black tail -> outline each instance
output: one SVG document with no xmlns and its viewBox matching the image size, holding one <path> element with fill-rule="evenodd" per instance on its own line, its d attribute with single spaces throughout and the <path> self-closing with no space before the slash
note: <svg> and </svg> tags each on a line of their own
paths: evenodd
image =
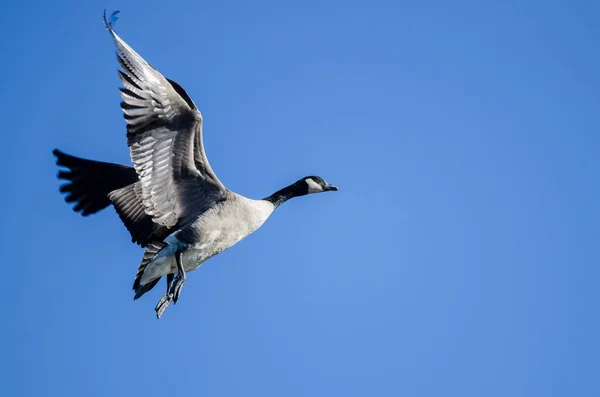
<svg viewBox="0 0 600 397">
<path fill-rule="evenodd" d="M 109 206 L 111 202 L 108 196 L 110 192 L 132 184 L 139 180 L 134 168 L 122 165 L 84 159 L 69 155 L 55 149 L 53 153 L 57 159 L 56 164 L 69 170 L 58 172 L 58 178 L 68 182 L 60 187 L 60 192 L 67 194 L 65 199 L 66 203 L 75 203 L 74 210 L 85 216 L 95 213 Z"/>
<path fill-rule="evenodd" d="M 95 213 L 113 204 L 119 216 L 132 236 L 132 241 L 144 247 L 153 241 L 161 241 L 173 231 L 168 228 L 154 223 L 151 217 L 145 214 L 143 205 L 139 197 L 141 193 L 136 193 L 138 178 L 136 171 L 133 167 L 84 159 L 69 155 L 56 149 L 52 152 L 57 158 L 56 165 L 67 168 L 67 171 L 58 172 L 58 178 L 68 182 L 60 187 L 60 191 L 67 194 L 65 199 L 67 203 L 75 203 L 74 210 L 85 216 Z"/>
</svg>

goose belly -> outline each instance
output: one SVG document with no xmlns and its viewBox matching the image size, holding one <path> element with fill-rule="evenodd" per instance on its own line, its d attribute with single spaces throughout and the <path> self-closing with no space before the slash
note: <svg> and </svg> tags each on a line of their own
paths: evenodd
<svg viewBox="0 0 600 397">
<path fill-rule="evenodd" d="M 191 272 L 197 269 L 205 261 L 212 256 L 216 255 L 219 252 L 212 252 L 215 250 L 206 249 L 195 244 L 186 244 L 178 240 L 176 236 L 171 236 L 165 241 L 169 244 L 160 251 L 152 261 L 148 265 L 144 271 L 142 278 L 142 285 L 168 274 L 174 274 L 178 272 L 176 257 L 176 253 L 181 250 L 183 251 L 182 260 L 185 272 Z"/>
<path fill-rule="evenodd" d="M 184 267 L 187 271 L 188 267 L 192 270 L 196 269 L 204 261 L 214 256 L 231 247 L 253 232 L 254 230 L 236 225 L 226 225 L 222 224 L 221 228 L 208 231 L 201 234 L 196 242 L 187 246 L 183 255 Z"/>
<path fill-rule="evenodd" d="M 239 201 L 227 207 L 219 206 L 214 207 L 177 232 L 166 239 L 167 247 L 163 248 L 147 267 L 141 280 L 144 284 L 163 275 L 177 273 L 177 265 L 175 257 L 176 252 L 183 251 L 182 259 L 184 270 L 188 272 L 194 271 L 206 260 L 229 248 L 258 229 L 273 211 L 273 206 L 269 203 L 262 203 L 245 199 L 247 201 Z"/>
<path fill-rule="evenodd" d="M 199 217 L 188 226 L 175 235 L 183 241 L 194 241 L 188 245 L 184 258 L 188 257 L 190 262 L 200 262 L 194 269 L 198 267 L 201 262 L 229 248 L 252 233 L 259 228 L 273 211 L 273 206 L 269 203 L 245 199 L 232 202 L 228 205 L 216 206 Z M 194 265 L 185 263 L 184 267 Z"/>
</svg>

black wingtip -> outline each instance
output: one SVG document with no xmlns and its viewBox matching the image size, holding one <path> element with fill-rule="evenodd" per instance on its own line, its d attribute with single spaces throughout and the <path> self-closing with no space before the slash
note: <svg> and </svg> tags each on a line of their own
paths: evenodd
<svg viewBox="0 0 600 397">
<path fill-rule="evenodd" d="M 109 27 L 108 22 L 106 16 L 106 9 L 104 9 L 103 17 L 103 21 L 107 30 L 110 30 L 110 25 Z"/>
<path fill-rule="evenodd" d="M 106 13 L 106 9 L 104 9 L 103 17 L 103 21 L 105 25 L 106 29 L 112 32 L 114 25 L 118 19 L 120 17 L 116 16 L 121 12 L 117 10 L 111 13 L 110 17 L 107 19 Z"/>
</svg>

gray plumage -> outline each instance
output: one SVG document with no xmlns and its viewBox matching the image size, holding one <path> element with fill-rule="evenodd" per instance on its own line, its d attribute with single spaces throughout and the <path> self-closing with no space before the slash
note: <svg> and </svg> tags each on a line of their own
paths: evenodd
<svg viewBox="0 0 600 397">
<path fill-rule="evenodd" d="M 229 190 L 221 183 L 211 168 L 205 153 L 202 138 L 202 115 L 187 93 L 175 82 L 164 77 L 140 56 L 116 34 L 105 18 L 105 25 L 115 41 L 120 67 L 122 107 L 127 124 L 127 140 L 133 167 L 82 159 L 54 150 L 58 165 L 69 169 L 59 173 L 59 178 L 67 180 L 68 184 L 61 186 L 61 192 L 67 193 L 66 201 L 76 203 L 74 210 L 86 215 L 94 213 L 112 204 L 132 236 L 132 241 L 147 248 L 134 282 L 135 300 L 155 286 L 162 276 L 167 275 L 167 291 L 155 309 L 159 318 L 171 302 L 177 302 L 188 272 L 196 269 L 206 260 L 232 246 L 258 229 L 278 206 L 289 198 L 338 189 L 316 176 L 306 177 L 262 200 L 248 199 Z"/>
</svg>

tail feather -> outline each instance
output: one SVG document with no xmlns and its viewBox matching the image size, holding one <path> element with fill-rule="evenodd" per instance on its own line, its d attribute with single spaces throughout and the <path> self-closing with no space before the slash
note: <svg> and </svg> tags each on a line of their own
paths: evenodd
<svg viewBox="0 0 600 397">
<path fill-rule="evenodd" d="M 61 170 L 58 174 L 58 178 L 68 181 L 60 187 L 60 193 L 66 193 L 65 202 L 70 203 L 75 203 L 73 210 L 85 216 L 95 213 L 109 206 L 111 202 L 107 195 L 112 191 L 137 182 L 138 178 L 134 168 L 121 165 L 84 159 L 72 156 L 55 149 L 52 153 L 57 157 L 56 164 L 68 170 Z"/>
<path fill-rule="evenodd" d="M 170 229 L 153 223 L 151 218 L 145 214 L 141 201 L 136 193 L 137 173 L 133 167 L 116 164 L 84 159 L 70 155 L 56 149 L 52 151 L 56 159 L 56 164 L 67 169 L 59 171 L 58 178 L 68 181 L 60 187 L 60 192 L 66 194 L 65 201 L 69 203 L 75 203 L 73 210 L 84 216 L 93 214 L 113 204 L 123 222 L 130 232 L 133 241 L 146 248 L 143 258 L 138 270 L 133 286 L 135 293 L 134 300 L 139 298 L 154 287 L 160 281 L 160 277 L 142 285 L 141 280 L 145 270 L 160 250 L 168 245 L 160 241 L 170 234 Z"/>
<path fill-rule="evenodd" d="M 119 216 L 131 235 L 132 241 L 144 247 L 153 241 L 161 241 L 173 231 L 168 228 L 154 223 L 151 217 L 146 214 L 141 199 L 137 173 L 133 167 L 84 159 L 69 155 L 55 149 L 53 153 L 57 159 L 56 164 L 67 169 L 59 171 L 58 178 L 68 181 L 60 187 L 60 192 L 66 193 L 65 202 L 70 203 L 75 203 L 73 210 L 85 216 L 95 213 L 113 204 Z"/>
<path fill-rule="evenodd" d="M 134 300 L 138 299 L 147 292 L 149 291 L 159 282 L 160 278 L 153 280 L 148 283 L 142 285 L 141 282 L 144 272 L 148 266 L 154 258 L 167 244 L 163 242 L 151 242 L 147 247 L 144 253 L 142 261 L 139 266 L 133 285 L 133 289 L 135 292 Z"/>
</svg>

